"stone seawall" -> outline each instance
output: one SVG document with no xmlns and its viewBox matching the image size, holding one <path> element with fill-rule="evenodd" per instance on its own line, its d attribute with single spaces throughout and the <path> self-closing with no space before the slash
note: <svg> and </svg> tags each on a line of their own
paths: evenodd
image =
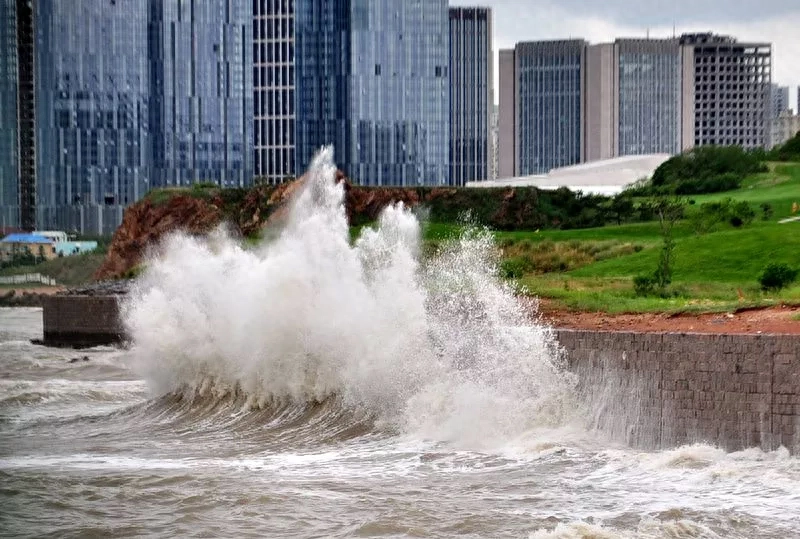
<svg viewBox="0 0 800 539">
<path fill-rule="evenodd" d="M 119 343 L 123 341 L 124 335 L 119 310 L 119 300 L 121 296 L 110 295 L 104 296 L 74 295 L 54 295 L 42 299 L 43 315 L 43 343 L 48 346 L 69 347 L 86 347 Z"/>
<path fill-rule="evenodd" d="M 580 376 L 580 387 L 594 427 L 633 446 L 656 449 L 697 442 L 708 442 L 732 451 L 751 446 L 772 449 L 783 446 L 795 453 L 800 452 L 800 335 L 752 335 L 604 332 L 568 330 L 556 330 L 557 337 L 568 353 L 570 366 Z"/>
<path fill-rule="evenodd" d="M 656 449 L 696 442 L 706 442 L 732 450 L 750 447 L 770 449 L 782 446 L 800 454 L 800 335 L 752 335 L 608 332 L 576 330 L 554 330 L 557 338 L 568 354 L 570 367 L 579 376 L 582 399 L 590 418 L 590 426 L 632 446 Z M 90 346 L 119 343 L 125 339 L 119 313 L 120 295 L 63 295 L 43 298 L 44 344 L 54 346 Z"/>
</svg>

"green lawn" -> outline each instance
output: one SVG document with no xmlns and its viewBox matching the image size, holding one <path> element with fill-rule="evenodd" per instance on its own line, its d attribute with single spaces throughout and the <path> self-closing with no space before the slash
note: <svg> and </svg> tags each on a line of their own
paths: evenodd
<svg viewBox="0 0 800 539">
<path fill-rule="evenodd" d="M 71 286 L 83 284 L 90 281 L 94 273 L 100 266 L 105 258 L 105 254 L 90 253 L 54 259 L 36 265 L 7 268 L 0 270 L 0 276 L 15 275 L 29 273 L 39 273 L 54 278 L 61 285 Z"/>
</svg>

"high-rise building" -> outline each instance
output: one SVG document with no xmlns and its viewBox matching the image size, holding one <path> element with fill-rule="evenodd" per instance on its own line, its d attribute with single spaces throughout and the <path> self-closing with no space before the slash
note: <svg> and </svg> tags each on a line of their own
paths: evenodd
<svg viewBox="0 0 800 539">
<path fill-rule="evenodd" d="M 259 180 L 271 183 L 279 183 L 296 175 L 295 164 L 295 37 L 295 0 L 256 0 L 253 4 L 253 40 L 254 130 L 255 158 L 254 163 L 254 174 Z"/>
<path fill-rule="evenodd" d="M 790 110 L 789 101 L 789 86 L 780 86 L 773 83 L 770 88 L 771 94 L 771 105 L 770 109 L 772 118 L 777 118 L 784 112 Z"/>
<path fill-rule="evenodd" d="M 512 178 L 516 173 L 516 134 L 517 118 L 516 114 L 517 74 L 515 64 L 515 50 L 511 49 L 499 50 L 499 98 L 497 118 L 497 178 Z"/>
<path fill-rule="evenodd" d="M 770 149 L 783 144 L 797 135 L 800 131 L 800 114 L 795 114 L 790 110 L 784 110 L 778 117 L 770 120 L 770 142 L 769 147 Z"/>
<path fill-rule="evenodd" d="M 17 105 L 18 63 L 16 0 L 3 0 L 0 4 L 0 231 L 20 227 L 20 213 L 18 167 L 18 146 Z"/>
<path fill-rule="evenodd" d="M 545 174 L 552 169 L 582 162 L 584 157 L 583 136 L 585 84 L 584 77 L 586 42 L 582 40 L 565 40 L 518 43 L 515 49 L 515 115 L 517 123 L 515 133 L 516 175 Z"/>
<path fill-rule="evenodd" d="M 675 39 L 620 39 L 615 42 L 618 90 L 616 130 L 618 130 L 616 156 L 641 155 L 660 153 L 676 154 L 680 151 L 681 136 L 680 131 L 680 120 L 682 101 L 681 86 L 681 54 L 679 41 Z"/>
<path fill-rule="evenodd" d="M 36 175 L 37 156 L 36 149 L 35 100 L 34 96 L 36 76 L 34 18 L 34 0 L 1 0 L 0 5 L 0 94 L 0 184 L 0 228 L 20 228 L 31 230 L 36 227 Z"/>
<path fill-rule="evenodd" d="M 112 233 L 121 221 L 123 208 L 146 193 L 150 179 L 149 74 L 147 59 L 147 33 L 148 6 L 146 2 L 130 2 L 99 0 L 83 0 L 77 4 L 55 0 L 38 0 L 35 5 L 36 51 L 36 145 L 38 152 L 37 225 L 46 229 L 63 229 L 106 234 Z"/>
<path fill-rule="evenodd" d="M 747 148 L 763 147 L 767 144 L 771 96 L 771 45 L 767 43 L 741 43 L 731 37 L 707 33 L 703 34 L 684 34 L 679 40 L 692 60 L 683 63 L 685 77 L 693 79 L 693 96 L 692 105 L 684 108 L 684 117 L 695 118 L 690 133 L 684 133 L 684 147 L 708 145 L 737 145 Z"/>
<path fill-rule="evenodd" d="M 253 44 L 252 37 L 253 23 L 251 3 L 225 0 L 150 0 L 150 58 L 151 128 L 153 136 L 153 186 L 183 185 L 199 182 L 212 182 L 221 186 L 243 186 L 251 183 L 253 170 Z M 117 6 L 135 4 L 137 9 L 146 2 L 116 2 Z M 140 53 L 136 58 L 147 63 L 147 55 Z"/>
<path fill-rule="evenodd" d="M 450 94 L 449 59 L 449 22 L 447 0 L 400 2 L 393 0 L 295 0 L 296 84 L 296 162 L 298 171 L 305 168 L 319 147 L 333 143 L 337 163 L 348 176 L 361 183 L 379 185 L 443 185 L 448 183 L 449 169 Z"/>
<path fill-rule="evenodd" d="M 489 8 L 459 7 L 449 9 L 450 31 L 450 180 L 451 185 L 463 186 L 466 182 L 491 179 L 492 141 L 493 78 L 492 59 L 492 14 Z"/>
</svg>

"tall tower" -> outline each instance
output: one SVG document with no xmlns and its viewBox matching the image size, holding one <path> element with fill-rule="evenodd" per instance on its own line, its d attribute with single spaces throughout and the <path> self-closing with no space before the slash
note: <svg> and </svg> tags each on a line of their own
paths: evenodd
<svg viewBox="0 0 800 539">
<path fill-rule="evenodd" d="M 492 14 L 489 8 L 458 7 L 449 9 L 450 29 L 450 174 L 450 184 L 462 186 L 467 182 L 491 179 L 492 139 L 493 80 L 492 57 Z"/>
<path fill-rule="evenodd" d="M 381 185 L 446 185 L 449 178 L 450 85 L 449 68 L 449 20 L 446 0 L 428 0 L 424 2 L 398 2 L 394 0 L 296 0 L 296 73 L 297 169 L 304 169 L 320 146 L 334 144 L 336 162 L 351 178 L 364 184 Z"/>
<path fill-rule="evenodd" d="M 253 3 L 253 40 L 254 132 L 255 158 L 254 163 L 254 174 L 258 178 L 269 183 L 278 183 L 296 175 L 295 163 L 295 1 L 282 0 L 278 1 L 258 0 Z"/>
</svg>

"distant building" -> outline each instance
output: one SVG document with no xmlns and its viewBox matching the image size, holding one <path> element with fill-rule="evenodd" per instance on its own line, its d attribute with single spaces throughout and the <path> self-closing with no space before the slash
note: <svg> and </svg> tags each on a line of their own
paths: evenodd
<svg viewBox="0 0 800 539">
<path fill-rule="evenodd" d="M 178 0 L 150 0 L 150 48 L 149 65 L 151 80 L 151 129 L 153 136 L 153 186 L 185 185 L 200 182 L 211 182 L 224 187 L 241 187 L 251 183 L 253 170 L 253 40 L 253 15 L 251 3 L 225 0 L 182 1 Z M 135 60 L 146 65 L 148 56 L 140 51 Z M 139 8 L 145 1 L 115 3 Z"/>
<path fill-rule="evenodd" d="M 255 153 L 254 172 L 256 177 L 269 183 L 278 183 L 297 175 L 295 164 L 295 1 L 258 0 L 253 3 L 253 36 L 254 136 Z"/>
<path fill-rule="evenodd" d="M 450 31 L 449 47 L 450 51 L 450 184 L 462 187 L 467 181 L 491 179 L 492 143 L 493 77 L 492 22 L 492 13 L 490 8 L 457 7 L 449 9 Z"/>
<path fill-rule="evenodd" d="M 773 83 L 771 86 L 771 117 L 776 118 L 789 109 L 789 86 L 780 86 Z"/>
<path fill-rule="evenodd" d="M 33 0 L 3 0 L 0 4 L 0 92 L 0 181 L 0 229 L 13 229 L 20 228 L 31 230 L 36 227 L 36 139 L 34 86 L 36 65 L 35 60 L 34 5 Z"/>
<path fill-rule="evenodd" d="M 511 49 L 499 50 L 499 101 L 497 117 L 497 156 L 497 177 L 502 178 L 513 177 L 516 173 L 517 163 L 516 142 L 517 117 L 516 112 L 517 90 L 517 73 L 515 65 L 515 50 Z"/>
<path fill-rule="evenodd" d="M 692 61 L 684 61 L 684 75 L 688 81 L 693 79 L 693 85 L 686 89 L 694 94 L 690 105 L 683 112 L 685 118 L 694 117 L 694 123 L 684 135 L 684 147 L 711 145 L 738 145 L 747 149 L 767 146 L 768 138 L 768 122 L 770 114 L 771 90 L 771 45 L 767 43 L 741 43 L 731 37 L 707 33 L 703 34 L 683 34 L 680 39 L 681 45 L 685 47 Z"/>
<path fill-rule="evenodd" d="M 363 184 L 384 185 L 447 185 L 449 177 L 450 101 L 448 6 L 446 0 L 427 0 L 423 2 L 398 2 L 394 0 L 349 1 L 345 0 L 295 0 L 296 120 L 296 170 L 304 170 L 320 146 L 334 144 L 336 164 L 350 177 Z"/>
<path fill-rule="evenodd" d="M 771 120 L 770 125 L 770 149 L 783 144 L 800 132 L 800 115 L 794 114 L 792 110 L 788 110 L 783 112 L 778 117 Z"/>
<path fill-rule="evenodd" d="M 583 77 L 587 42 L 580 40 L 555 41 L 526 42 L 517 44 L 514 52 L 515 70 L 515 153 L 516 160 L 515 175 L 522 175 L 546 173 L 551 169 L 580 163 L 584 159 L 583 136 L 585 82 Z"/>
<path fill-rule="evenodd" d="M 121 221 L 123 209 L 146 193 L 150 178 L 150 164 L 149 71 L 146 59 L 148 6 L 146 2 L 109 2 L 105 0 L 84 0 L 77 4 L 55 0 L 36 0 L 36 113 L 38 164 L 37 183 L 38 228 L 55 228 L 111 234 Z"/>
<path fill-rule="evenodd" d="M 18 256 L 25 255 L 31 255 L 48 260 L 52 259 L 57 257 L 56 244 L 50 239 L 41 235 L 22 233 L 15 233 L 7 236 L 0 240 L 0 261 L 6 262 Z"/>
</svg>

